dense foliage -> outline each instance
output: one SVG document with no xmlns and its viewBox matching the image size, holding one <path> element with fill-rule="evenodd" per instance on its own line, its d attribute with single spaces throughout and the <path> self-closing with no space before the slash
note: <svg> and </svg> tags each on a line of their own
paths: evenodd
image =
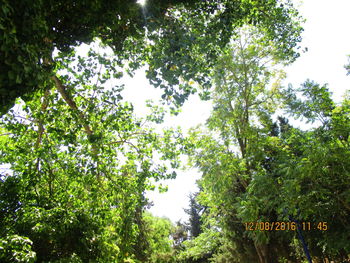
<svg viewBox="0 0 350 263">
<path fill-rule="evenodd" d="M 28 101 L 35 90 L 41 89 L 49 76 L 55 73 L 55 61 L 51 62 L 53 49 L 68 53 L 73 47 L 83 43 L 89 43 L 98 38 L 111 47 L 119 58 L 120 65 L 129 65 L 131 71 L 145 62 L 149 63 L 148 77 L 154 85 L 164 89 L 164 97 L 171 97 L 179 105 L 194 89 L 184 83 L 175 89 L 181 76 L 185 81 L 195 80 L 205 84 L 208 67 L 214 61 L 217 51 L 226 44 L 234 32 L 233 28 L 249 22 L 267 30 L 268 39 L 279 43 L 281 51 L 292 59 L 297 55 L 293 50 L 299 39 L 300 27 L 295 19 L 297 12 L 287 3 L 282 4 L 276 0 L 262 1 L 239 1 L 217 0 L 204 1 L 172 0 L 147 0 L 145 8 L 138 4 L 136 0 L 102 1 L 89 0 L 77 1 L 45 1 L 41 0 L 31 1 L 13 1 L 1 0 L 0 17 L 0 61 L 1 65 L 0 82 L 0 114 L 7 112 L 18 96 Z"/>
<path fill-rule="evenodd" d="M 281 67 L 296 60 L 301 31 L 298 14 L 289 1 L 221 0 L 200 1 L 174 0 L 163 1 L 149 0 L 144 7 L 133 1 L 12 1 L 2 0 L 0 10 L 1 71 L 0 76 L 0 110 L 3 115 L 0 121 L 0 165 L 10 166 L 0 177 L 0 262 L 185 262 L 248 262 L 272 263 L 304 261 L 308 251 L 314 260 L 343 262 L 349 259 L 350 178 L 349 174 L 350 98 L 348 94 L 340 104 L 334 102 L 326 86 L 307 80 L 298 88 L 281 86 L 285 75 Z M 126 71 L 130 75 L 144 64 L 150 82 L 164 91 L 162 101 L 180 106 L 191 93 L 199 92 L 202 98 L 212 98 L 214 108 L 205 126 L 193 129 L 188 138 L 184 137 L 179 129 L 161 129 L 156 125 L 163 122 L 166 109 L 148 102 L 149 114 L 142 119 L 135 116 L 132 104 L 122 99 L 121 78 Z M 200 192 L 190 197 L 189 222 L 172 224 L 168 219 L 155 217 L 144 211 L 149 204 L 144 191 L 155 189 L 154 182 L 174 178 L 183 153 L 190 155 L 191 164 L 201 170 L 202 177 L 198 182 Z M 268 222 L 285 222 L 294 227 L 288 231 L 272 230 Z M 76 45 L 93 42 L 88 51 L 77 51 Z M 303 128 L 299 128 L 291 118 L 300 120 Z"/>
<path fill-rule="evenodd" d="M 112 80 L 113 58 L 102 57 L 91 49 L 88 57 L 73 56 L 68 59 L 57 58 L 61 76 L 53 78 L 58 88 L 54 90 L 47 88 L 43 91 L 38 91 L 30 102 L 20 103 L 1 119 L 1 164 L 11 164 L 12 175 L 1 174 L 1 236 L 8 240 L 10 235 L 18 235 L 28 237 L 34 251 L 38 262 L 60 262 L 65 259 L 86 262 L 121 262 L 126 259 L 143 261 L 147 256 L 146 249 L 141 242 L 136 242 L 144 235 L 142 215 L 144 207 L 147 203 L 143 193 L 152 187 L 151 180 L 156 180 L 175 177 L 172 168 L 178 167 L 179 162 L 178 158 L 185 144 L 180 131 L 169 129 L 157 134 L 150 123 L 162 121 L 162 114 L 155 110 L 143 120 L 134 117 L 132 104 L 120 101 L 122 87 L 116 86 L 105 90 Z M 155 153 L 160 161 L 154 162 Z"/>
<path fill-rule="evenodd" d="M 330 93 L 326 87 L 308 80 L 299 88 L 283 88 L 281 84 L 284 74 L 278 67 L 279 58 L 275 56 L 274 45 L 265 46 L 260 40 L 261 34 L 253 29 L 246 29 L 241 32 L 241 37 L 232 43 L 218 61 L 218 65 L 213 76 L 214 82 L 213 96 L 214 108 L 205 128 L 193 130 L 192 139 L 197 146 L 191 156 L 193 164 L 202 171 L 203 176 L 198 183 L 201 189 L 198 198 L 199 202 L 208 208 L 201 219 L 205 224 L 201 235 L 187 243 L 181 257 L 198 262 L 207 258 L 209 253 L 211 262 L 300 262 L 305 258 L 301 237 L 314 260 L 327 258 L 340 262 L 349 258 L 349 205 L 350 197 L 348 187 L 350 183 L 349 170 L 349 100 L 347 96 L 339 106 L 332 101 Z M 293 127 L 287 119 L 288 115 L 314 125 L 306 129 Z M 288 231 L 278 231 L 267 222 L 285 222 L 293 227 Z M 302 237 L 298 235 L 297 222 L 299 222 Z M 284 111 L 286 116 L 276 118 L 276 113 L 280 114 Z M 209 239 L 210 234 L 217 237 Z"/>
</svg>

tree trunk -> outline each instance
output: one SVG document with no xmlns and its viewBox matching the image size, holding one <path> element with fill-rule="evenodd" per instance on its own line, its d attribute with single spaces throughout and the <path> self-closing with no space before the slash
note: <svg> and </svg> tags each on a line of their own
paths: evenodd
<svg viewBox="0 0 350 263">
<path fill-rule="evenodd" d="M 267 249 L 266 245 L 260 245 L 255 242 L 254 241 L 254 245 L 259 258 L 259 263 L 270 263 L 267 260 Z"/>
</svg>

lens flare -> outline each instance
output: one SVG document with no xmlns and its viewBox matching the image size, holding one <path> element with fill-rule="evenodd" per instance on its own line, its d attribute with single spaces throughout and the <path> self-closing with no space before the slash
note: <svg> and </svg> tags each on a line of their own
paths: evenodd
<svg viewBox="0 0 350 263">
<path fill-rule="evenodd" d="M 137 0 L 137 3 L 141 5 L 142 6 L 144 6 L 146 4 L 146 0 Z"/>
</svg>

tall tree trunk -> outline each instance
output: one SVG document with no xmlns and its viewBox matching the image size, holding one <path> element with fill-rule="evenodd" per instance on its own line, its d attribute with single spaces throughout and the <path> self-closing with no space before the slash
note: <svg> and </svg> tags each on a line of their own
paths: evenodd
<svg viewBox="0 0 350 263">
<path fill-rule="evenodd" d="M 259 258 L 259 263 L 269 263 L 266 260 L 264 248 L 263 250 L 262 245 L 260 245 L 255 242 L 254 243 L 254 244 L 257 254 Z"/>
</svg>

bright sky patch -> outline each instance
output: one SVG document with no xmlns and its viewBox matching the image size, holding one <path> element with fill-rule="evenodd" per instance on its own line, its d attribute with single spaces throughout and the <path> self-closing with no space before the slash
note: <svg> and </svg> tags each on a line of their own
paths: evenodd
<svg viewBox="0 0 350 263">
<path fill-rule="evenodd" d="M 146 0 L 139 0 L 136 2 L 142 6 L 144 6 L 146 4 Z"/>
</svg>

